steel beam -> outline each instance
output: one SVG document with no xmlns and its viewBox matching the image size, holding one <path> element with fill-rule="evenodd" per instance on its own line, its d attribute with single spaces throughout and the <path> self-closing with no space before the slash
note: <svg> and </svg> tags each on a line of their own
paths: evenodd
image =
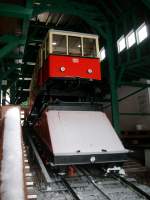
<svg viewBox="0 0 150 200">
<path fill-rule="evenodd" d="M 29 19 L 32 15 L 32 9 L 25 8 L 22 6 L 10 4 L 2 3 L 0 3 L 0 16 L 7 16 L 19 18 L 24 19 Z"/>
<path fill-rule="evenodd" d="M 116 101 L 120 102 L 124 100 L 129 97 L 134 95 L 147 88 L 148 87 L 144 87 L 142 88 L 141 88 L 129 94 L 128 95 L 121 98 Z M 107 109 L 107 108 L 111 107 L 111 104 L 104 106 L 103 109 Z"/>
<path fill-rule="evenodd" d="M 1 94 L 2 90 L 2 82 L 0 80 L 0 104 L 1 106 L 2 96 Z"/>
<path fill-rule="evenodd" d="M 125 64 L 125 66 L 127 67 L 127 71 L 129 69 L 134 69 L 135 68 L 146 64 L 146 65 L 150 64 L 150 62 L 149 55 L 142 57 L 139 59 L 134 60 L 131 62 Z M 117 66 L 120 67 L 122 66 Z"/>
<path fill-rule="evenodd" d="M 26 46 L 27 37 L 29 26 L 29 19 L 24 19 L 22 28 L 22 32 L 23 36 L 25 39 L 25 48 Z M 26 0 L 26 9 L 28 9 L 32 10 L 32 14 L 33 12 L 32 5 L 32 1 L 30 0 Z M 25 52 L 24 55 L 25 57 Z"/>
<path fill-rule="evenodd" d="M 111 31 L 110 30 L 108 26 L 107 29 L 107 51 L 109 66 L 109 80 L 111 95 L 111 103 L 112 115 L 112 119 L 113 125 L 115 129 L 118 134 L 120 133 L 120 128 L 119 113 L 118 96 L 117 91 L 116 74 L 115 70 L 114 53 L 113 55 L 114 49 L 114 44 Z"/>
<path fill-rule="evenodd" d="M 7 78 L 10 74 L 12 72 L 18 67 L 21 66 L 17 64 L 13 64 L 9 69 L 10 70 L 8 70 L 4 73 L 3 73 L 1 77 L 0 75 L 0 83 L 3 79 L 7 79 Z"/>
<path fill-rule="evenodd" d="M 37 161 L 39 165 L 43 175 L 48 185 L 50 185 L 52 183 L 52 179 L 51 179 L 45 166 L 41 158 L 40 157 L 40 156 L 37 150 L 35 145 L 34 144 L 32 139 L 29 135 L 28 133 L 28 140 L 31 146 Z"/>
<path fill-rule="evenodd" d="M 99 9 L 97 7 L 83 3 L 79 2 L 79 3 L 74 1 L 68 0 L 48 0 L 42 1 L 44 0 L 39 0 L 40 4 L 41 5 L 34 6 L 33 16 L 36 16 L 41 13 L 46 12 L 58 13 L 62 14 L 63 13 L 71 15 L 79 16 L 84 15 L 87 17 L 90 15 L 90 16 L 97 17 L 100 19 L 105 20 L 104 17 L 104 15 L 100 13 Z"/>
<path fill-rule="evenodd" d="M 149 68 L 148 68 L 144 70 L 143 69 L 142 67 L 147 65 L 147 68 L 150 63 L 149 58 L 149 56 L 146 56 L 140 59 L 138 59 L 132 62 L 125 64 L 119 66 L 120 70 L 118 77 L 117 83 L 119 87 L 119 85 L 125 85 L 122 82 L 122 78 L 125 72 L 126 72 L 126 76 L 128 74 L 130 75 L 131 73 L 133 77 L 134 76 L 138 78 L 138 77 L 145 78 L 149 79 L 150 78 L 149 73 Z M 132 71 L 135 69 L 135 72 Z"/>
<path fill-rule="evenodd" d="M 100 30 L 100 34 L 106 39 L 104 29 L 103 31 L 102 26 L 105 26 L 105 23 L 107 23 L 107 21 L 106 17 L 96 8 L 98 7 L 88 5 L 86 4 L 77 3 L 72 1 L 64 0 L 55 0 L 57 1 L 52 0 L 50 1 L 44 1 L 44 3 L 43 4 L 41 0 L 40 2 L 42 3 L 39 5 L 34 7 L 33 14 L 33 16 L 37 16 L 39 14 L 43 12 L 59 13 L 61 14 L 63 13 L 69 15 L 74 15 L 82 18 L 87 23 L 96 30 Z M 97 19 L 98 21 L 95 20 Z"/>
<path fill-rule="evenodd" d="M 142 0 L 145 5 L 150 9 L 150 0 Z"/>
<path fill-rule="evenodd" d="M 138 93 L 147 88 L 148 87 L 143 87 L 139 89 L 127 95 L 128 96 L 123 97 L 118 100 L 120 102 L 126 99 L 127 98 L 132 96 Z"/>
<path fill-rule="evenodd" d="M 120 7 L 116 1 L 112 1 L 112 2 L 116 8 L 119 12 L 121 15 L 123 11 Z"/>
<path fill-rule="evenodd" d="M 138 87 L 150 87 L 150 84 L 146 83 L 136 82 L 121 82 L 121 85 L 127 86 Z"/>
<path fill-rule="evenodd" d="M 15 104 L 16 90 L 16 86 L 18 79 L 17 79 L 9 86 L 10 90 L 10 102 L 11 104 Z"/>
<path fill-rule="evenodd" d="M 5 105 L 6 103 L 6 89 L 3 89 L 2 96 L 2 105 Z"/>
<path fill-rule="evenodd" d="M 24 44 L 25 41 L 24 38 L 17 38 L 16 36 L 15 40 L 14 40 L 11 42 L 10 42 L 2 48 L 0 50 L 0 60 L 8 54 L 19 45 Z"/>
<path fill-rule="evenodd" d="M 150 113 L 120 113 L 120 115 L 134 116 L 150 116 Z"/>
<path fill-rule="evenodd" d="M 106 31 L 102 28 L 107 24 L 103 24 L 103 27 L 94 20 L 91 19 L 85 16 L 82 16 L 82 19 L 88 24 L 92 27 L 105 39 L 107 39 Z"/>
<path fill-rule="evenodd" d="M 99 2 L 103 7 L 105 11 L 106 11 L 109 16 L 111 16 L 114 21 L 117 21 L 117 18 L 116 17 L 110 8 L 106 5 L 106 1 L 104 1 L 100 0 Z"/>
<path fill-rule="evenodd" d="M 33 11 L 33 16 L 37 16 L 37 15 L 42 13 L 44 12 L 57 13 L 61 14 L 63 13 L 69 15 L 81 16 L 84 15 L 88 17 L 91 16 L 95 18 L 97 17 L 103 20 L 102 16 L 97 13 L 99 13 L 98 10 L 93 12 L 89 10 L 82 10 L 82 6 L 81 5 L 80 9 L 76 9 L 76 7 L 70 4 L 72 3 L 68 2 L 66 6 L 64 8 L 64 4 L 60 4 L 60 2 L 57 6 L 56 3 L 52 6 L 45 6 L 47 5 L 41 6 L 36 6 Z M 85 4 L 84 6 L 86 6 Z"/>
<path fill-rule="evenodd" d="M 126 66 L 124 65 L 123 64 L 120 68 L 120 69 L 117 81 L 117 85 L 119 86 L 121 84 L 124 73 L 126 69 Z"/>
<path fill-rule="evenodd" d="M 7 35 L 9 34 L 5 35 L 4 35 L 0 37 L 0 41 L 4 43 L 8 43 L 12 41 L 16 40 L 16 36 L 12 35 Z"/>
</svg>

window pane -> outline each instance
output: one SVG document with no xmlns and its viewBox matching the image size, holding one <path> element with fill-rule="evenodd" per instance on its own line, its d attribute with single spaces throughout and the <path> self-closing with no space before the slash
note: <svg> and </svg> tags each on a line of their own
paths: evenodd
<svg viewBox="0 0 150 200">
<path fill-rule="evenodd" d="M 118 50 L 118 52 L 120 52 L 124 50 L 126 46 L 125 39 L 123 35 L 117 42 Z"/>
<path fill-rule="evenodd" d="M 91 38 L 85 38 L 83 39 L 83 43 L 84 51 L 83 49 L 84 53 L 84 56 L 91 57 L 96 57 L 97 56 L 96 49 L 96 40 Z"/>
<path fill-rule="evenodd" d="M 105 59 L 106 55 L 105 48 L 103 47 L 100 51 L 99 53 L 100 61 L 103 61 Z"/>
<path fill-rule="evenodd" d="M 54 34 L 53 36 L 52 47 L 52 53 L 61 54 L 67 54 L 66 40 L 66 36 L 62 35 L 58 35 Z"/>
<path fill-rule="evenodd" d="M 70 36 L 68 38 L 68 42 L 69 54 L 72 55 L 82 56 L 81 40 L 81 38 L 80 37 Z"/>
<path fill-rule="evenodd" d="M 126 36 L 127 42 L 127 48 L 129 48 L 135 44 L 136 42 L 135 35 L 134 31 L 132 31 Z"/>
<path fill-rule="evenodd" d="M 142 41 L 148 37 L 147 27 L 145 23 L 143 23 L 137 30 L 136 32 L 137 36 L 137 42 L 138 44 L 142 42 Z"/>
</svg>

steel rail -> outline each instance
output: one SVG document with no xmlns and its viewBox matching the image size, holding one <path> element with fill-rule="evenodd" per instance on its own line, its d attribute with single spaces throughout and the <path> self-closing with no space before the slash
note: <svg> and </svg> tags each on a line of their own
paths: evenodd
<svg viewBox="0 0 150 200">
<path fill-rule="evenodd" d="M 62 176 L 60 176 L 60 177 L 62 181 L 68 189 L 69 191 L 76 200 L 81 200 L 75 192 L 74 190 L 70 185 L 66 179 Z"/>
<path fill-rule="evenodd" d="M 137 186 L 126 179 L 118 174 L 114 173 L 110 173 L 112 174 L 109 174 L 109 176 L 116 180 L 118 180 L 121 184 L 125 184 L 127 186 L 133 189 L 133 191 L 135 191 L 138 195 L 143 196 L 147 199 L 150 200 L 150 195 L 148 194 L 144 191 L 138 187 Z M 106 170 L 104 168 L 100 168 L 99 170 L 104 172 L 105 174 L 106 172 Z"/>
<path fill-rule="evenodd" d="M 33 141 L 31 137 L 28 135 L 27 137 L 29 142 L 31 146 L 37 161 L 39 165 L 43 175 L 48 185 L 50 185 L 52 183 L 52 179 L 50 177 L 44 164 L 41 158 L 40 157 L 40 156 L 36 148 L 36 146 L 35 146 Z"/>
<path fill-rule="evenodd" d="M 134 184 L 123 177 L 117 174 L 113 173 L 112 173 L 108 176 L 118 181 L 123 185 L 125 185 L 127 186 L 135 192 L 142 197 L 144 197 L 149 200 L 150 200 L 150 195 L 148 194 L 144 191 L 138 187 Z M 49 185 L 53 182 L 44 164 L 41 159 L 39 154 L 38 153 L 34 144 L 31 137 L 29 136 L 28 135 L 28 139 L 32 148 L 32 149 L 41 168 L 46 181 Z M 89 181 L 105 198 L 109 200 L 112 200 L 96 183 L 93 176 L 90 173 L 87 169 L 81 167 L 77 167 L 77 171 L 78 169 Z M 61 182 L 66 186 L 66 190 L 71 194 L 73 198 L 77 200 L 81 200 L 80 198 L 75 191 L 71 186 L 64 176 L 63 176 L 56 174 L 60 179 L 60 183 Z M 104 173 L 106 173 L 106 170 L 101 168 L 96 168 L 99 170 Z"/>
<path fill-rule="evenodd" d="M 28 140 L 31 146 L 36 158 L 41 169 L 42 173 L 43 174 L 46 181 L 48 185 L 52 184 L 53 182 L 51 178 L 50 177 L 49 173 L 46 168 L 37 150 L 31 137 L 28 134 Z M 66 187 L 66 190 L 70 192 L 74 199 L 79 200 L 81 200 L 77 195 L 73 189 L 64 177 L 59 175 L 59 176 L 61 180 L 59 180 L 63 182 Z M 57 175 L 58 177 L 58 174 L 56 174 Z"/>
<path fill-rule="evenodd" d="M 138 187 L 134 184 L 127 180 L 123 177 L 120 176 L 116 174 L 114 174 L 110 176 L 112 176 L 112 177 L 120 181 L 120 182 L 129 186 L 133 189 L 135 190 L 133 191 L 135 191 L 139 194 L 143 196 L 147 199 L 150 200 L 150 195 L 148 194 L 144 191 Z"/>
<path fill-rule="evenodd" d="M 80 168 L 79 169 L 87 178 L 90 182 L 91 183 L 92 183 L 95 188 L 105 196 L 108 200 L 113 200 L 105 193 L 104 192 L 104 191 L 100 189 L 96 183 L 95 182 L 94 178 L 89 174 L 88 170 L 87 170 Z"/>
</svg>

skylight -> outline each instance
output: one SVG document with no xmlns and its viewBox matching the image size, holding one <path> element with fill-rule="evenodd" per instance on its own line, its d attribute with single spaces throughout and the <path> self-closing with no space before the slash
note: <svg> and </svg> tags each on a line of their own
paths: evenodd
<svg viewBox="0 0 150 200">
<path fill-rule="evenodd" d="M 119 53 L 125 49 L 126 48 L 126 44 L 124 35 L 122 35 L 118 40 L 117 42 L 118 52 Z"/>
<path fill-rule="evenodd" d="M 99 53 L 99 57 L 102 62 L 106 57 L 106 54 L 105 49 L 103 46 Z"/>
<path fill-rule="evenodd" d="M 129 48 L 133 46 L 136 42 L 135 32 L 132 30 L 131 30 L 126 37 L 127 48 L 129 49 Z"/>
<path fill-rule="evenodd" d="M 140 43 L 148 37 L 148 32 L 147 27 L 145 23 L 145 21 L 136 31 L 137 43 L 139 44 Z"/>
</svg>

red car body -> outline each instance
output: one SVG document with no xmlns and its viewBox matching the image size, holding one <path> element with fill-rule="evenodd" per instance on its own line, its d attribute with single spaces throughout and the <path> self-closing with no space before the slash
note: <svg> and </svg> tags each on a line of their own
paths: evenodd
<svg viewBox="0 0 150 200">
<path fill-rule="evenodd" d="M 41 85 L 50 78 L 77 78 L 86 79 L 101 80 L 101 71 L 100 62 L 98 58 L 77 57 L 61 55 L 49 55 L 43 67 L 39 69 L 38 76 L 38 85 L 42 86 Z"/>
</svg>

